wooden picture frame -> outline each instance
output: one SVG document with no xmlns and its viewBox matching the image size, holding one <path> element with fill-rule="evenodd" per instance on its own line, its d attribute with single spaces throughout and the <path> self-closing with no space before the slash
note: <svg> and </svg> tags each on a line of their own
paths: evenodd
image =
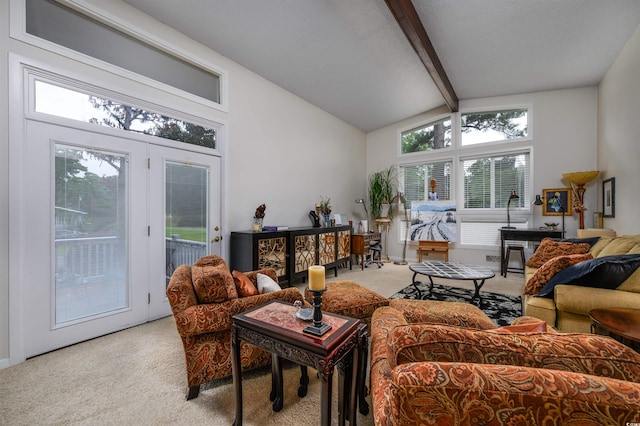
<svg viewBox="0 0 640 426">
<path fill-rule="evenodd" d="M 571 207 L 572 205 L 571 200 L 572 192 L 571 188 L 554 188 L 552 189 L 543 189 L 543 215 L 548 216 L 561 216 L 564 208 L 565 215 L 571 215 Z"/>
<path fill-rule="evenodd" d="M 603 181 L 602 185 L 603 193 L 603 218 L 615 218 L 615 178 L 613 177 Z"/>
</svg>

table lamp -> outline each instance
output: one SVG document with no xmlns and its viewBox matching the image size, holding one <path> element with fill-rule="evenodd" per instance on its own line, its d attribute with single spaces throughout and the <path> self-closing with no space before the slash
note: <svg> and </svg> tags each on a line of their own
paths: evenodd
<svg viewBox="0 0 640 426">
<path fill-rule="evenodd" d="M 510 224 L 510 207 L 511 201 L 515 199 L 519 199 L 519 196 L 517 195 L 515 190 L 512 190 L 508 200 L 507 207 L 507 221 L 508 219 L 507 227 L 504 228 L 507 229 L 513 229 L 516 227 L 511 227 Z"/>
<path fill-rule="evenodd" d="M 355 203 L 357 203 L 362 204 L 364 208 L 366 216 L 365 219 L 367 221 L 367 225 L 368 223 L 369 215 L 365 200 L 361 198 L 357 199 L 356 198 Z M 370 232 L 369 231 L 369 229 L 367 229 L 363 231 L 366 233 Z"/>
<path fill-rule="evenodd" d="M 600 172 L 596 170 L 592 171 L 577 172 L 565 173 L 562 176 L 571 183 L 574 194 L 573 208 L 575 212 L 579 214 L 579 229 L 584 229 L 584 213 L 587 209 L 583 203 L 584 201 L 585 185 L 598 176 Z"/>
</svg>

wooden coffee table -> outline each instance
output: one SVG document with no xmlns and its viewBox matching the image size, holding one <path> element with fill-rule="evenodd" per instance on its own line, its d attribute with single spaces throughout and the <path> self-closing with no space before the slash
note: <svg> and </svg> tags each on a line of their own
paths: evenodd
<svg viewBox="0 0 640 426">
<path fill-rule="evenodd" d="M 283 382 L 280 358 L 284 358 L 303 366 L 311 366 L 316 369 L 322 383 L 320 424 L 329 426 L 331 422 L 332 379 L 334 367 L 338 367 L 339 374 L 338 387 L 338 400 L 339 424 L 344 426 L 348 406 L 350 425 L 355 425 L 359 389 L 364 385 L 364 379 L 358 375 L 361 360 L 366 359 L 363 355 L 368 351 L 368 337 L 365 325 L 356 319 L 334 314 L 323 312 L 323 322 L 333 327 L 320 338 L 301 331 L 310 324 L 295 317 L 296 307 L 283 301 L 273 301 L 263 305 L 234 316 L 231 329 L 232 365 L 236 410 L 235 426 L 242 426 L 242 376 L 240 354 L 240 339 L 272 353 L 272 384 L 271 399 L 274 403 L 274 410 L 278 411 L 282 407 L 283 391 Z M 303 371 L 298 393 L 302 398 L 306 393 L 306 370 Z"/>
<path fill-rule="evenodd" d="M 602 308 L 589 311 L 589 315 L 593 322 L 592 327 L 592 332 L 599 334 L 608 335 L 635 350 L 640 352 L 640 310 L 627 308 L 609 308 L 607 309 Z"/>
<path fill-rule="evenodd" d="M 465 280 L 469 280 L 473 281 L 475 290 L 472 300 L 478 299 L 481 302 L 480 290 L 484 284 L 485 280 L 494 277 L 495 273 L 487 267 L 475 265 L 467 265 L 459 263 L 436 261 L 426 261 L 409 265 L 410 270 L 414 272 L 412 283 L 420 295 L 421 291 L 417 286 L 416 276 L 419 274 L 429 277 L 429 295 L 433 291 L 433 277 L 446 279 Z"/>
</svg>

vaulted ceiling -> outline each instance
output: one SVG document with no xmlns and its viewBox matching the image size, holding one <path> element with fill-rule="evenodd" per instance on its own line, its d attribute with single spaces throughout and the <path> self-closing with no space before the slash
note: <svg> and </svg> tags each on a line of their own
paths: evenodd
<svg viewBox="0 0 640 426">
<path fill-rule="evenodd" d="M 123 0 L 123 1 L 365 132 L 371 131 L 446 104 L 452 106 L 446 94 L 453 93 L 458 100 L 597 85 L 640 22 L 640 0 L 256 0 Z M 425 40 L 414 34 L 412 43 L 403 30 L 402 16 L 397 20 L 392 11 L 399 8 L 401 14 L 414 9 L 418 18 L 409 27 L 424 28 L 436 56 L 442 64 L 441 69 L 428 68 L 428 51 L 419 51 Z M 436 83 L 444 74 L 450 82 L 449 92 Z"/>
</svg>

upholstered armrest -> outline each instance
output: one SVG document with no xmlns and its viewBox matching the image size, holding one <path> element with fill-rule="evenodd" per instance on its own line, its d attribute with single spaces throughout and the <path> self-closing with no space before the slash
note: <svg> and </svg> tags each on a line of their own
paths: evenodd
<svg viewBox="0 0 640 426">
<path fill-rule="evenodd" d="M 434 301 L 430 301 L 403 299 L 394 299 L 390 301 L 390 306 L 402 312 L 408 323 L 419 323 L 442 324 L 480 330 L 497 328 L 494 322 L 476 306 L 468 303 L 458 302 L 449 302 L 445 303 Z"/>
<path fill-rule="evenodd" d="M 392 370 L 389 392 L 390 410 L 389 424 L 544 424 L 552 418 L 555 424 L 568 424 L 580 418 L 589 424 L 629 424 L 640 421 L 640 384 L 615 379 L 599 377 L 564 371 L 559 371 L 516 366 L 429 362 L 404 364 Z"/>
<path fill-rule="evenodd" d="M 389 364 L 391 368 L 401 364 L 425 361 L 513 365 L 577 372 L 640 382 L 640 355 L 624 345 L 610 338 L 589 334 L 549 333 L 510 333 L 504 334 L 493 331 L 472 330 L 441 325 L 415 324 L 395 327 L 389 334 L 387 340 Z"/>
<path fill-rule="evenodd" d="M 302 300 L 302 296 L 297 288 L 293 287 L 279 291 L 241 298 L 228 300 L 222 303 L 212 304 L 205 304 L 192 306 L 183 311 L 178 313 L 173 313 L 179 334 L 184 337 L 206 333 L 230 330 L 233 316 L 247 310 L 264 304 L 273 300 L 281 300 L 285 302 L 292 303 L 298 300 Z"/>
<path fill-rule="evenodd" d="M 586 316 L 592 309 L 601 308 L 637 308 L 640 304 L 640 293 L 636 293 L 612 289 L 593 288 L 589 287 L 568 285 L 559 285 L 555 287 L 555 293 L 554 297 L 557 310 Z"/>
<path fill-rule="evenodd" d="M 546 333 L 557 333 L 557 330 L 540 319 L 532 316 L 528 316 L 524 315 L 516 318 L 512 321 L 511 326 L 521 326 L 539 324 L 541 323 L 546 324 Z"/>
<path fill-rule="evenodd" d="M 380 360 L 386 359 L 387 353 L 386 343 L 388 334 L 396 327 L 408 324 L 401 311 L 388 306 L 384 306 L 375 310 L 372 316 L 370 331 L 371 335 L 371 366 L 375 365 Z"/>
</svg>

